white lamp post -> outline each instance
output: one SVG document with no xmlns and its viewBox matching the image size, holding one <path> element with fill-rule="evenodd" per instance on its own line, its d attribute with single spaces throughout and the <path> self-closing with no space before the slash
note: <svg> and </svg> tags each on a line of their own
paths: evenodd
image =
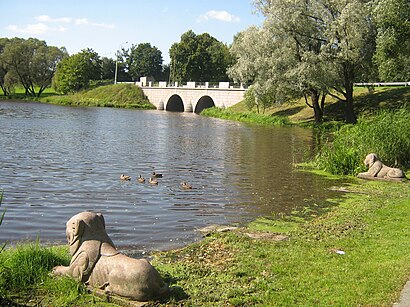
<svg viewBox="0 0 410 307">
<path fill-rule="evenodd" d="M 117 84 L 118 67 L 118 63 L 119 49 L 121 49 L 123 45 L 128 43 L 128 41 L 120 44 L 118 49 L 117 50 L 116 55 L 115 72 L 114 80 L 114 84 Z"/>
</svg>

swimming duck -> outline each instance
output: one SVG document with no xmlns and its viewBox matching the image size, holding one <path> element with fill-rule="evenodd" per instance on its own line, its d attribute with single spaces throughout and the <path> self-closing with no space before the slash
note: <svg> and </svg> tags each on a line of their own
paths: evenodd
<svg viewBox="0 0 410 307">
<path fill-rule="evenodd" d="M 120 177 L 121 180 L 131 180 L 131 176 L 125 175 L 126 174 L 121 174 Z"/>
<path fill-rule="evenodd" d="M 153 172 L 152 174 L 152 178 L 162 178 L 163 176 L 163 175 L 159 173 Z"/>
<path fill-rule="evenodd" d="M 140 174 L 139 177 L 137 180 L 139 183 L 145 183 L 145 178 L 143 178 Z"/>
<path fill-rule="evenodd" d="M 184 189 L 192 189 L 192 186 L 186 182 L 181 182 L 181 187 Z"/>
<path fill-rule="evenodd" d="M 157 185 L 158 183 L 158 181 L 151 177 L 150 177 L 148 181 L 149 183 L 153 185 Z"/>
</svg>

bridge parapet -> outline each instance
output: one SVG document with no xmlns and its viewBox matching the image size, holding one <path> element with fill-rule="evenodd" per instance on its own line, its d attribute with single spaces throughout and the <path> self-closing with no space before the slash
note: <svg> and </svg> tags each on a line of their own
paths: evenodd
<svg viewBox="0 0 410 307">
<path fill-rule="evenodd" d="M 187 88 L 191 89 L 195 88 L 200 89 L 224 89 L 222 90 L 237 89 L 246 90 L 242 83 L 240 84 L 232 84 L 229 82 L 188 82 L 185 84 L 179 84 L 179 82 L 175 82 L 171 83 L 164 81 L 155 82 L 151 81 L 147 81 L 138 81 L 134 83 L 142 88 L 148 87 L 147 88 L 157 87 L 162 88 Z"/>
<path fill-rule="evenodd" d="M 146 78 L 141 78 L 139 82 L 135 82 L 143 91 L 148 98 L 150 102 L 156 106 L 158 110 L 193 112 L 199 113 L 205 108 L 214 106 L 222 108 L 229 107 L 243 100 L 244 94 L 247 90 L 241 85 L 232 85 L 228 82 L 219 82 L 215 83 L 207 82 L 189 82 L 180 85 L 178 82 L 170 83 L 164 81 L 158 82 L 151 81 Z"/>
</svg>

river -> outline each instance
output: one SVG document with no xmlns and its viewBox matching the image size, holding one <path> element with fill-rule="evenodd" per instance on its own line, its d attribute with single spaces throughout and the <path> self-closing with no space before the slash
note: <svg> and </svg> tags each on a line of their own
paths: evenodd
<svg viewBox="0 0 410 307">
<path fill-rule="evenodd" d="M 65 223 L 72 216 L 81 211 L 89 210 L 104 213 L 107 231 L 119 249 L 140 252 L 178 247 L 199 239 L 198 228 L 214 224 L 242 224 L 258 216 L 270 216 L 316 208 L 324 199 L 338 195 L 330 187 L 336 184 L 313 174 L 297 171 L 293 165 L 304 160 L 314 143 L 311 130 L 294 127 L 264 127 L 204 117 L 195 114 L 103 108 L 69 107 L 27 102 L 0 101 L 0 190 L 5 191 L 2 206 L 8 208 L 0 229 L 0 242 L 40 239 L 44 243 L 65 243 Z M 135 182 L 139 174 L 148 178 L 153 171 L 164 174 L 157 186 Z M 193 190 L 184 190 L 179 186 L 183 180 L 193 185 Z M 125 182 L 118 179 L 122 173 L 132 176 L 133 180 Z"/>
</svg>

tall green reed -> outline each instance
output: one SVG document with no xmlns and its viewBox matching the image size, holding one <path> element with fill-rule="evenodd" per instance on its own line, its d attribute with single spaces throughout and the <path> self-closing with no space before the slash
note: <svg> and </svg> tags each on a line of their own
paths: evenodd
<svg viewBox="0 0 410 307">
<path fill-rule="evenodd" d="M 1 227 L 6 211 L 6 209 L 4 209 L 2 215 L 1 213 L 0 221 L 0 225 Z M 0 194 L 0 206 L 1 206 L 3 198 L 3 191 L 1 191 Z M 6 243 L 5 243 L 1 246 L 0 247 L 0 254 L 3 251 L 6 245 Z"/>
<path fill-rule="evenodd" d="M 314 160 L 317 167 L 333 174 L 342 175 L 355 175 L 359 172 L 365 170 L 363 163 L 365 156 L 370 153 L 376 153 L 385 164 L 405 168 L 410 166 L 410 131 L 409 127 L 410 119 L 410 113 L 406 108 L 393 111 L 381 111 L 373 116 L 362 116 L 356 125 L 346 125 L 333 134 L 333 141 L 324 145 L 316 156 Z"/>
</svg>

